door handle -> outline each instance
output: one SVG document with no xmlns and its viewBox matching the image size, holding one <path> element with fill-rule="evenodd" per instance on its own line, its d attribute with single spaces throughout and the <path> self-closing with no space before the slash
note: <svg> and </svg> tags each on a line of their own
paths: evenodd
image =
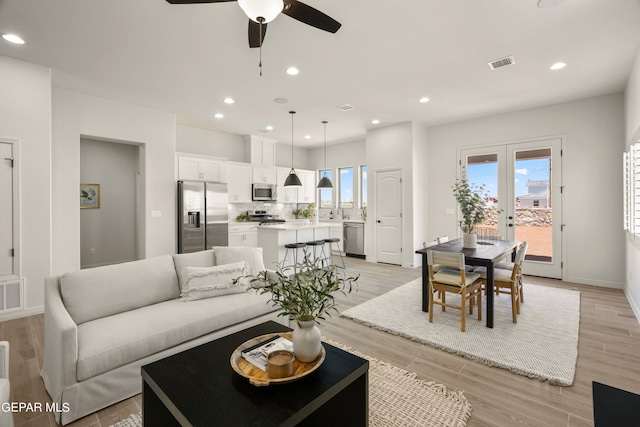
<svg viewBox="0 0 640 427">
<path fill-rule="evenodd" d="M 381 220 L 378 220 L 375 222 L 380 223 L 381 223 Z"/>
<path fill-rule="evenodd" d="M 509 227 L 513 227 L 513 224 L 511 223 L 508 224 Z"/>
</svg>

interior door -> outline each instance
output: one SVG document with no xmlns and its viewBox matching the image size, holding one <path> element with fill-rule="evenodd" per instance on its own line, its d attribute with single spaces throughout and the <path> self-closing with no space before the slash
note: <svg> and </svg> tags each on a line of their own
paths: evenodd
<svg viewBox="0 0 640 427">
<path fill-rule="evenodd" d="M 402 195 L 401 170 L 392 170 L 390 171 L 381 171 L 376 173 L 376 213 L 377 261 L 385 263 L 402 265 Z"/>
<path fill-rule="evenodd" d="M 460 150 L 461 177 L 467 178 L 471 183 L 484 183 L 490 195 L 489 204 L 494 204 L 502 210 L 493 223 L 483 225 L 479 238 L 504 238 L 510 240 L 527 241 L 529 245 L 525 261 L 524 270 L 526 274 L 562 279 L 562 252 L 561 151 L 561 139 L 552 139 Z"/>
<path fill-rule="evenodd" d="M 0 142 L 0 276 L 9 275 L 14 274 L 13 267 L 13 257 L 12 253 L 13 245 L 13 165 L 12 144 Z"/>
</svg>

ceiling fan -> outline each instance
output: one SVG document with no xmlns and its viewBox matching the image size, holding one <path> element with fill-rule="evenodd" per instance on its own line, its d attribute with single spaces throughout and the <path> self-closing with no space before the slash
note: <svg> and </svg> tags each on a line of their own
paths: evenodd
<svg viewBox="0 0 640 427">
<path fill-rule="evenodd" d="M 342 25 L 332 18 L 316 9 L 297 0 L 165 0 L 171 4 L 188 4 L 213 3 L 237 1 L 245 13 L 250 18 L 249 22 L 248 31 L 249 47 L 254 48 L 261 47 L 266 33 L 267 23 L 272 21 L 281 13 L 306 24 L 331 33 L 336 33 Z"/>
</svg>

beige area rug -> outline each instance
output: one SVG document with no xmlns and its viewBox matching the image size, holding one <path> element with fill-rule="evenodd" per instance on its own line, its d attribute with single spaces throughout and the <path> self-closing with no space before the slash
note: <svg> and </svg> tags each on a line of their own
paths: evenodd
<svg viewBox="0 0 640 427">
<path fill-rule="evenodd" d="M 329 340 L 323 340 L 332 345 L 352 353 L 369 361 L 369 426 L 376 427 L 426 427 L 465 426 L 471 414 L 471 406 L 461 391 L 455 391 L 449 390 L 443 385 L 416 379 L 416 374 L 412 373 L 366 355 L 346 346 Z M 140 413 L 136 413 L 111 427 L 142 427 L 142 422 Z"/>
<path fill-rule="evenodd" d="M 443 313 L 440 307 L 435 307 L 433 323 L 429 323 L 428 314 L 421 311 L 421 279 L 417 279 L 346 311 L 340 315 L 372 327 L 494 366 L 506 369 L 518 374 L 564 386 L 572 385 L 574 379 L 577 353 L 580 307 L 580 295 L 578 291 L 528 284 L 524 285 L 525 302 L 522 306 L 517 325 L 512 322 L 510 295 L 499 295 L 494 298 L 494 329 L 486 328 L 486 317 L 478 321 L 475 309 L 473 315 L 467 315 L 466 333 L 460 332 L 460 310 L 451 309 Z M 447 299 L 455 300 L 455 296 L 447 295 Z"/>
</svg>

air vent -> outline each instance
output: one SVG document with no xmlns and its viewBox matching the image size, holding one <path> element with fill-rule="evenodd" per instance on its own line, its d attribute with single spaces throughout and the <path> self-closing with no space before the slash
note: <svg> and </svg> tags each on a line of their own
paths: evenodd
<svg viewBox="0 0 640 427">
<path fill-rule="evenodd" d="M 342 111 L 348 111 L 353 109 L 354 107 L 349 104 L 343 104 L 336 107 Z"/>
<path fill-rule="evenodd" d="M 495 60 L 494 60 L 488 63 L 489 68 L 492 70 L 515 64 L 515 61 L 512 55 L 507 57 L 502 58 Z"/>
</svg>

